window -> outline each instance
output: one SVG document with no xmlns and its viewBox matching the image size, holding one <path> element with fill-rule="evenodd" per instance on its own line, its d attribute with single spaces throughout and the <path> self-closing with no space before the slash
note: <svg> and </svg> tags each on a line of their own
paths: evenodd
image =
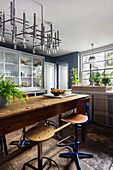
<svg viewBox="0 0 113 170">
<path fill-rule="evenodd" d="M 113 49 L 112 51 L 108 51 L 95 54 L 92 55 L 94 55 L 96 59 L 95 58 L 95 62 L 92 66 L 92 70 L 94 71 L 98 71 L 97 70 L 101 73 L 105 70 L 106 73 L 111 73 L 112 70 L 113 72 Z M 82 56 L 82 84 L 84 85 L 88 85 L 90 83 L 89 80 L 90 66 L 89 59 L 90 55 L 86 55 L 88 56 Z M 113 84 L 113 77 L 111 77 L 111 81 Z"/>
</svg>

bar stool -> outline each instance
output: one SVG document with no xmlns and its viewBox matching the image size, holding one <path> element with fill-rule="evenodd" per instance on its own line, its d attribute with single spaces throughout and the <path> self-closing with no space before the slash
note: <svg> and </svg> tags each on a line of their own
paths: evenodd
<svg viewBox="0 0 113 170">
<path fill-rule="evenodd" d="M 83 143 L 85 143 L 85 139 L 86 127 L 85 128 L 84 124 L 78 124 L 78 128 L 81 128 L 81 139 Z M 59 126 L 62 126 L 62 122 L 65 122 L 65 120 L 63 120 L 61 113 L 59 116 Z M 73 112 L 71 114 L 75 115 L 74 109 Z"/>
<path fill-rule="evenodd" d="M 69 157 L 74 156 L 75 158 L 75 162 L 78 170 L 82 170 L 81 169 L 79 161 L 79 156 L 91 158 L 93 158 L 93 155 L 88 153 L 86 153 L 78 152 L 78 143 L 79 145 L 78 136 L 78 124 L 82 124 L 86 125 L 89 124 L 90 120 L 89 105 L 89 98 L 85 98 L 87 99 L 82 99 L 77 101 L 77 113 L 73 114 L 70 115 L 62 119 L 64 120 L 62 121 L 69 122 L 75 125 L 75 136 L 69 136 L 62 140 L 57 143 L 57 146 L 61 147 L 68 146 L 72 146 L 73 150 L 73 152 L 61 153 L 60 153 L 59 157 Z M 70 138 L 74 138 L 74 142 L 73 143 L 63 144 L 62 143 L 68 139 Z M 87 112 L 87 116 L 86 114 Z"/>
<path fill-rule="evenodd" d="M 55 161 L 50 158 L 46 157 L 42 157 L 42 142 L 43 142 L 49 139 L 54 136 L 55 132 L 53 128 L 49 126 L 36 126 L 32 128 L 31 128 L 27 131 L 25 135 L 27 139 L 29 139 L 31 141 L 37 142 L 38 146 L 38 157 L 31 160 L 24 164 L 23 168 L 21 169 L 25 170 L 26 165 L 27 166 L 31 168 L 31 169 L 35 169 L 36 170 L 36 169 L 41 170 L 49 163 L 49 167 L 48 170 L 51 166 L 52 161 L 56 166 L 57 166 L 58 170 L 60 170 L 58 165 Z M 30 164 L 33 161 L 37 159 L 38 161 L 38 168 L 37 168 Z M 43 165 L 43 159 L 46 159 L 45 163 Z"/>
</svg>

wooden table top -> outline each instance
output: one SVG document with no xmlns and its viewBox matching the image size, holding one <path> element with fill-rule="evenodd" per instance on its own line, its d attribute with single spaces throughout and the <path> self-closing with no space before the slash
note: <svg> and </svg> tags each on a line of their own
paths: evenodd
<svg viewBox="0 0 113 170">
<path fill-rule="evenodd" d="M 26 100 L 26 104 L 23 103 L 19 100 L 17 100 L 11 103 L 4 107 L 1 107 L 0 110 L 0 120 L 6 118 L 21 114 L 27 113 L 29 111 L 33 111 L 46 108 L 55 105 L 62 103 L 64 103 L 75 100 L 86 97 L 89 95 L 77 94 L 77 95 L 64 98 L 51 98 L 40 95 L 42 96 L 38 96 L 30 97 L 28 98 L 30 99 Z"/>
<path fill-rule="evenodd" d="M 41 121 L 46 120 L 51 117 L 56 116 L 60 114 L 64 113 L 75 108 L 76 108 L 76 104 L 77 100 L 87 97 L 89 95 L 78 94 L 77 95 L 59 99 L 57 98 L 49 98 L 44 96 L 40 96 L 30 97 L 29 98 L 26 102 L 26 104 L 22 103 L 21 101 L 17 100 L 6 106 L 0 108 L 0 136 L 2 136 L 9 133 L 27 126 L 32 125 L 36 123 Z"/>
</svg>

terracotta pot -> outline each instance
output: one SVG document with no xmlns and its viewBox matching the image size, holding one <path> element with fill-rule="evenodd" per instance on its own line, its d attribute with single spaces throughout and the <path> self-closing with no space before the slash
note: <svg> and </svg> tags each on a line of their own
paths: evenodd
<svg viewBox="0 0 113 170">
<path fill-rule="evenodd" d="M 100 86 L 100 84 L 95 84 L 95 86 Z"/>
<path fill-rule="evenodd" d="M 2 106 L 6 106 L 7 102 L 5 98 L 1 97 L 0 98 L 0 108 Z"/>
<path fill-rule="evenodd" d="M 72 85 L 77 85 L 77 83 L 72 83 Z"/>
</svg>

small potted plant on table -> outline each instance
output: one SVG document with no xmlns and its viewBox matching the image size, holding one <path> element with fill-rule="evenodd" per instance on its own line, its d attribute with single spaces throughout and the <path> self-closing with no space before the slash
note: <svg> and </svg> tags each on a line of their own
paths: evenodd
<svg viewBox="0 0 113 170">
<path fill-rule="evenodd" d="M 22 102 L 26 103 L 24 98 L 23 97 L 24 94 L 28 100 L 28 97 L 24 92 L 20 91 L 17 89 L 15 88 L 20 87 L 18 88 L 22 87 L 20 84 L 20 86 L 15 83 L 16 82 L 11 83 L 11 81 L 13 78 L 12 76 L 12 78 L 8 80 L 5 80 L 4 82 L 3 78 L 5 75 L 4 73 L 0 78 L 0 106 L 5 106 L 7 103 L 13 101 L 11 100 L 16 100 L 16 98 L 20 99 Z"/>
</svg>

